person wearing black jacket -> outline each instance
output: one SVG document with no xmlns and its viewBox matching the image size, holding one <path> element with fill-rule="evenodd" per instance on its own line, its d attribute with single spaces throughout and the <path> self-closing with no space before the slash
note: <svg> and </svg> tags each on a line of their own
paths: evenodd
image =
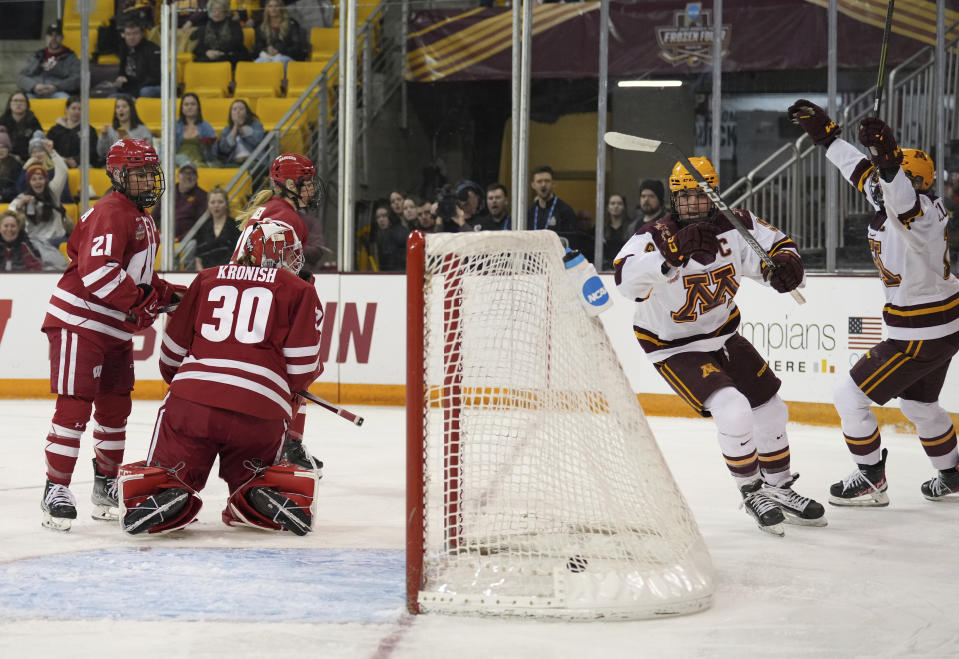
<svg viewBox="0 0 959 659">
<path fill-rule="evenodd" d="M 120 46 L 118 75 L 114 82 L 117 92 L 113 96 L 124 94 L 133 97 L 160 97 L 161 71 L 161 54 L 160 47 L 145 38 L 143 29 L 139 24 L 133 23 L 125 26 L 123 30 L 123 42 Z"/>
<path fill-rule="evenodd" d="M 285 63 L 292 60 L 301 61 L 305 60 L 308 53 L 308 46 L 302 29 L 297 21 L 289 16 L 287 9 L 281 0 L 268 0 L 265 6 L 263 20 L 256 28 L 253 52 L 256 62 L 266 62 L 281 61 Z"/>
<path fill-rule="evenodd" d="M 208 7 L 208 16 L 205 24 L 195 32 L 197 42 L 194 49 L 195 61 L 202 62 L 213 62 L 228 61 L 235 65 L 238 60 L 249 60 L 249 54 L 243 44 L 243 38 L 242 27 L 239 22 L 232 20 L 229 13 L 229 4 L 227 0 L 210 0 Z"/>
<path fill-rule="evenodd" d="M 28 96 L 23 92 L 18 90 L 12 93 L 9 97 L 5 112 L 0 117 L 0 126 L 5 127 L 11 142 L 10 151 L 23 162 L 29 158 L 29 143 L 36 130 L 43 130 L 39 121 L 30 108 Z"/>
</svg>

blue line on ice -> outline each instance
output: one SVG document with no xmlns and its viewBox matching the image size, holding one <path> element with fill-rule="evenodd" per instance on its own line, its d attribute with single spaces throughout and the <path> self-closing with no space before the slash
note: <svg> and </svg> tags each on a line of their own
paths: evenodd
<svg viewBox="0 0 959 659">
<path fill-rule="evenodd" d="M 134 547 L 45 556 L 0 564 L 0 618 L 8 620 L 45 618 L 63 620 L 110 618 L 148 620 L 196 620 L 392 623 L 404 610 L 405 579 L 403 551 L 389 550 L 161 548 Z"/>
</svg>

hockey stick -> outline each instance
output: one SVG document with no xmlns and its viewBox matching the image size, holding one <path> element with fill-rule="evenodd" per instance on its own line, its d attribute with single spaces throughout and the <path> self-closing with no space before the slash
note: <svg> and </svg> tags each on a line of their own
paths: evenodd
<svg viewBox="0 0 959 659">
<path fill-rule="evenodd" d="M 296 393 L 301 397 L 314 403 L 323 408 L 328 410 L 358 426 L 362 426 L 365 419 L 341 407 L 335 405 L 313 394 L 306 390 L 302 390 Z"/>
<path fill-rule="evenodd" d="M 676 158 L 696 180 L 702 190 L 713 203 L 743 237 L 746 242 L 759 257 L 764 264 L 773 271 L 778 267 L 776 263 L 736 216 L 731 211 L 715 190 L 711 187 L 703 176 L 690 162 L 686 156 L 674 143 L 652 140 L 617 132 L 607 132 L 604 137 L 604 141 L 611 147 L 619 149 L 652 153 L 666 154 Z M 798 304 L 805 304 L 805 299 L 799 291 L 794 289 L 790 293 Z"/>
<path fill-rule="evenodd" d="M 889 0 L 886 17 L 879 63 L 875 97 L 874 98 L 873 115 L 879 118 L 881 104 L 885 82 L 885 67 L 887 55 L 887 49 L 891 31 L 895 0 Z"/>
</svg>

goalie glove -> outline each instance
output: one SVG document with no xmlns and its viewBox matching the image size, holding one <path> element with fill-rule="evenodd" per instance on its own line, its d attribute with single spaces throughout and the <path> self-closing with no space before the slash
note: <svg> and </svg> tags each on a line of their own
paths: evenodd
<svg viewBox="0 0 959 659">
<path fill-rule="evenodd" d="M 804 268 L 801 258 L 795 253 L 788 251 L 783 251 L 771 256 L 776 265 L 770 276 L 768 268 L 765 272 L 771 287 L 780 293 L 786 293 L 797 288 L 804 278 Z"/>
<path fill-rule="evenodd" d="M 869 150 L 873 164 L 877 167 L 884 180 L 891 181 L 901 165 L 903 158 L 903 154 L 891 129 L 884 121 L 875 117 L 867 117 L 861 121 L 859 129 L 859 141 Z"/>
<path fill-rule="evenodd" d="M 823 108 L 805 99 L 800 99 L 787 109 L 791 121 L 801 127 L 816 145 L 827 147 L 841 134 L 841 128 L 829 116 Z"/>
<path fill-rule="evenodd" d="M 720 230 L 716 225 L 710 222 L 696 222 L 685 227 L 668 237 L 662 250 L 663 257 L 669 265 L 676 267 L 683 266 L 691 257 L 705 266 L 713 262 L 720 247 L 717 236 Z"/>
</svg>

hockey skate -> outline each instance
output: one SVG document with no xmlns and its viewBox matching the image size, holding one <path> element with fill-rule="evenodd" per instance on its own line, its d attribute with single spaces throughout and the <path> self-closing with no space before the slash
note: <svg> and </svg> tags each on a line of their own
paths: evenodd
<svg viewBox="0 0 959 659">
<path fill-rule="evenodd" d="M 77 518 L 76 501 L 68 487 L 55 483 L 47 479 L 41 504 L 41 508 L 44 514 L 42 526 L 59 531 L 70 531 L 72 520 Z"/>
<path fill-rule="evenodd" d="M 948 496 L 950 501 L 959 501 L 959 471 L 940 471 L 936 477 L 925 482 L 921 486 L 921 492 L 926 499 L 933 501 L 945 500 Z"/>
<path fill-rule="evenodd" d="M 302 536 L 311 531 L 311 518 L 309 510 L 297 506 L 295 502 L 269 487 L 260 486 L 251 488 L 247 494 L 247 499 L 256 511 L 297 535 Z"/>
<path fill-rule="evenodd" d="M 127 511 L 122 522 L 123 531 L 132 534 L 137 534 L 145 532 L 157 525 L 175 518 L 190 500 L 190 494 L 185 488 L 167 488 L 151 496 L 135 507 Z"/>
<path fill-rule="evenodd" d="M 284 444 L 282 456 L 282 460 L 293 464 L 304 469 L 311 470 L 316 473 L 318 479 L 322 477 L 323 461 L 313 457 L 306 447 L 302 440 L 295 439 L 287 435 Z"/>
<path fill-rule="evenodd" d="M 773 500 L 784 514 L 786 523 L 799 525 L 816 526 L 826 526 L 827 522 L 824 515 L 825 511 L 823 506 L 814 500 L 800 495 L 793 490 L 792 486 L 799 477 L 799 473 L 791 475 L 790 479 L 781 485 L 776 486 L 766 483 L 762 490 L 766 497 Z"/>
<path fill-rule="evenodd" d="M 95 458 L 93 458 L 94 482 L 91 499 L 94 505 L 91 514 L 92 519 L 107 521 L 116 521 L 119 517 L 118 493 L 116 476 L 106 476 L 100 472 Z"/>
<path fill-rule="evenodd" d="M 761 480 L 757 480 L 741 487 L 740 491 L 743 497 L 742 506 L 746 511 L 757 523 L 759 530 L 781 537 L 785 534 L 782 524 L 784 520 L 784 515 L 774 500 L 768 496 Z"/>
<path fill-rule="evenodd" d="M 886 492 L 888 488 L 884 470 L 885 461 L 888 453 L 886 449 L 882 449 L 880 462 L 874 465 L 859 465 L 857 469 L 844 479 L 834 484 L 830 488 L 829 503 L 839 506 L 878 507 L 887 506 L 890 502 Z"/>
</svg>

